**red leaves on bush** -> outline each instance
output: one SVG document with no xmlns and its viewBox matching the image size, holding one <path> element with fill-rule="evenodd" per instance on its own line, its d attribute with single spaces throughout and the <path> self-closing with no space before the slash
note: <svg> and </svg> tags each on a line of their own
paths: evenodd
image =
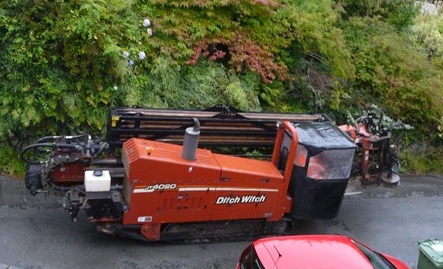
<svg viewBox="0 0 443 269">
<path fill-rule="evenodd" d="M 215 39 L 211 40 L 207 39 L 202 40 L 194 49 L 194 53 L 191 58 L 187 63 L 190 65 L 195 65 L 202 54 L 203 55 L 209 57 L 209 60 L 213 61 L 218 60 L 228 60 L 232 68 L 239 72 L 245 67 L 254 72 L 258 73 L 262 78 L 263 82 L 268 84 L 273 82 L 273 80 L 277 78 L 281 80 L 286 79 L 287 67 L 284 65 L 279 65 L 273 61 L 273 55 L 262 48 L 244 34 L 236 33 L 236 35 L 230 39 Z M 227 56 L 231 57 L 228 59 L 223 59 Z M 221 47 L 225 48 L 225 50 L 219 48 Z"/>
</svg>

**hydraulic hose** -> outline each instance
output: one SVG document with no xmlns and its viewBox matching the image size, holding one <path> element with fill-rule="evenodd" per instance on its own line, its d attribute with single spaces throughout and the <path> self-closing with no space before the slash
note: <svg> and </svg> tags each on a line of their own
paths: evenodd
<svg viewBox="0 0 443 269">
<path fill-rule="evenodd" d="M 362 116 L 358 118 L 354 121 L 354 126 L 357 134 L 361 134 L 359 130 L 359 122 L 364 119 L 366 118 L 366 116 Z"/>
<path fill-rule="evenodd" d="M 42 143 L 50 140 L 53 141 L 57 139 L 73 140 L 76 139 L 84 137 L 88 137 L 90 135 L 88 134 L 81 134 L 83 135 L 67 136 L 46 136 L 41 138 L 36 141 L 36 143 Z"/>
<path fill-rule="evenodd" d="M 42 164 L 46 162 L 48 160 L 43 161 L 33 160 L 29 159 L 24 156 L 29 150 L 34 149 L 34 150 L 40 148 L 65 148 L 75 150 L 81 150 L 82 148 L 81 146 L 72 144 L 68 144 L 48 143 L 37 143 L 26 147 L 22 150 L 20 154 L 20 158 L 24 161 L 29 164 Z"/>
<path fill-rule="evenodd" d="M 100 146 L 98 150 L 98 151 L 93 154 L 93 157 L 95 157 L 102 153 L 104 149 L 108 148 L 109 146 L 109 144 L 105 142 L 102 142 L 100 145 Z"/>
</svg>

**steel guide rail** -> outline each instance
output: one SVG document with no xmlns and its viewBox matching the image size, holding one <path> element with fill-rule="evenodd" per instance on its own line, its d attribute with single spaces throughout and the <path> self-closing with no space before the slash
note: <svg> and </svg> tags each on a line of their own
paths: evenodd
<svg viewBox="0 0 443 269">
<path fill-rule="evenodd" d="M 229 106 L 215 106 L 205 110 L 183 110 L 161 109 L 129 108 L 110 108 L 107 129 L 107 141 L 110 146 L 110 153 L 120 148 L 125 141 L 135 137 L 178 144 L 182 144 L 184 131 L 188 127 L 193 126 L 192 118 L 197 118 L 200 122 L 200 132 L 199 147 L 209 148 L 228 147 L 273 147 L 277 128 L 277 122 L 285 120 L 293 122 L 318 121 L 332 121 L 326 114 L 271 113 L 265 112 L 244 112 Z"/>
</svg>

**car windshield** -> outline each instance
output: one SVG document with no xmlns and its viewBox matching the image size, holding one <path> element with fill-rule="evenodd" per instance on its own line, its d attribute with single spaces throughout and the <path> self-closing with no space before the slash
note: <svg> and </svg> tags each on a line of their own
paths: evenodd
<svg viewBox="0 0 443 269">
<path fill-rule="evenodd" d="M 241 260 L 240 263 L 240 268 L 243 269 L 265 269 L 265 268 L 260 261 L 258 257 L 254 248 L 254 247 L 251 246 L 245 251 L 244 256 Z"/>
<path fill-rule="evenodd" d="M 397 268 L 393 265 L 385 258 L 380 254 L 371 250 L 355 241 L 353 241 L 353 242 L 360 250 L 366 257 L 371 263 L 374 268 L 377 269 L 395 269 Z"/>
</svg>

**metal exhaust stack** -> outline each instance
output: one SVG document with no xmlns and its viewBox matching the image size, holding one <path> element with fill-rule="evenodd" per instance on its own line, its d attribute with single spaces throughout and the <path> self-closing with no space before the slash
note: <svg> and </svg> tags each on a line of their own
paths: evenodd
<svg viewBox="0 0 443 269">
<path fill-rule="evenodd" d="M 197 118 L 193 118 L 194 125 L 193 127 L 189 127 L 186 129 L 183 144 L 182 155 L 181 157 L 186 160 L 191 161 L 195 161 L 196 157 L 196 151 L 198 146 L 200 131 L 200 124 Z"/>
</svg>

